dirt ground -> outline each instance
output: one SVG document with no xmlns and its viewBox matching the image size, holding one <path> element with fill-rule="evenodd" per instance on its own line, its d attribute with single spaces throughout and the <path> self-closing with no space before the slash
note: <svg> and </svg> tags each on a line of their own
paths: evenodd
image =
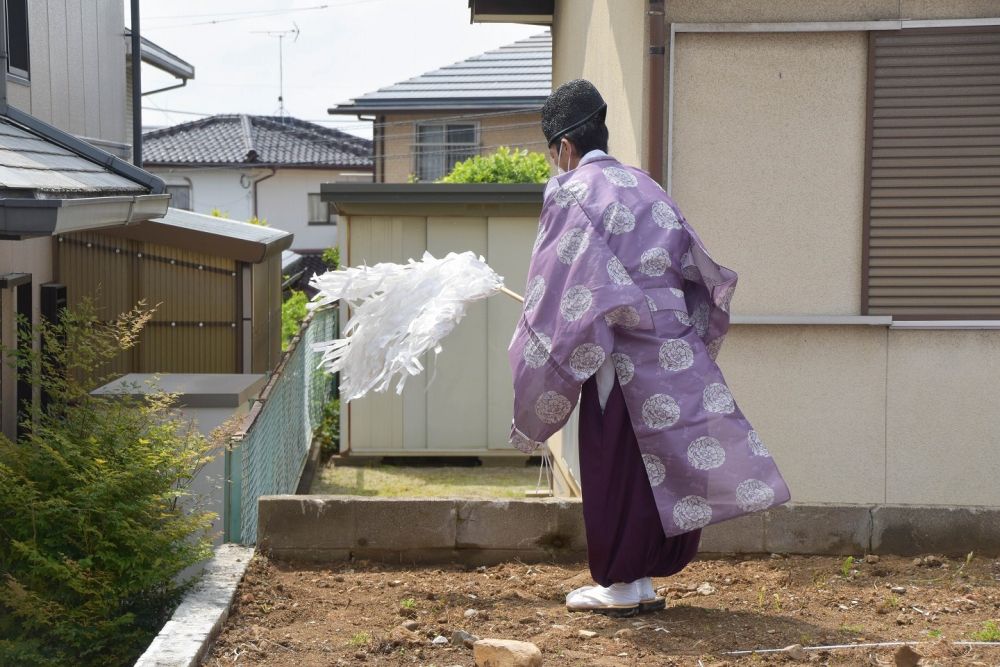
<svg viewBox="0 0 1000 667">
<path fill-rule="evenodd" d="M 255 665 L 282 667 L 323 667 L 341 665 L 414 665 L 445 667 L 473 665 L 472 650 L 460 644 L 434 645 L 459 629 L 479 637 L 532 641 L 542 650 L 546 666 L 611 665 L 836 665 L 894 665 L 894 648 L 860 648 L 736 656 L 731 651 L 914 640 L 923 665 L 1000 665 L 1000 646 L 960 646 L 961 641 L 1000 641 L 1000 560 L 974 557 L 965 560 L 896 558 L 762 557 L 696 561 L 677 576 L 655 581 L 669 600 L 665 611 L 624 619 L 566 612 L 564 593 L 591 580 L 585 566 L 507 564 L 489 567 L 403 567 L 357 562 L 322 567 L 270 561 L 259 555 L 251 564 L 224 632 L 203 664 L 208 666 Z M 415 632 L 401 627 L 410 620 Z"/>
</svg>

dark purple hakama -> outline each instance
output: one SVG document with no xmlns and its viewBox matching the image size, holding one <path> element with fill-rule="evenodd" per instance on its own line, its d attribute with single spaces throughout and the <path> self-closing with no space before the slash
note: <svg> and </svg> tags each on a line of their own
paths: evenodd
<svg viewBox="0 0 1000 667">
<path fill-rule="evenodd" d="M 584 517 L 587 539 L 589 564 L 593 580 L 604 587 L 617 582 L 631 582 L 644 577 L 661 577 L 677 574 L 696 556 L 700 539 L 700 529 L 669 538 L 665 535 L 622 390 L 617 379 L 602 414 L 596 379 L 592 376 L 582 387 L 579 429 L 579 450 Z"/>
</svg>

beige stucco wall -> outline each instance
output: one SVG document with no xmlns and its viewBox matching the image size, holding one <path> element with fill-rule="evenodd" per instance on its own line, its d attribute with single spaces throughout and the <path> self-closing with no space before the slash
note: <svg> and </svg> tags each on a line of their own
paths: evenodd
<svg viewBox="0 0 1000 667">
<path fill-rule="evenodd" d="M 553 37 L 553 88 L 574 78 L 587 78 L 600 90 L 608 105 L 607 123 L 610 136 L 609 147 L 611 152 L 624 163 L 647 167 L 645 139 L 648 121 L 645 2 L 638 0 L 556 0 L 552 29 Z"/>
<path fill-rule="evenodd" d="M 126 142 L 124 4 L 113 0 L 28 0 L 30 82 L 11 81 L 9 87 L 10 102 L 17 107 L 62 129 L 83 137 L 121 143 Z"/>
<path fill-rule="evenodd" d="M 0 241 L 0 274 L 23 273 L 31 274 L 33 320 L 37 323 L 40 317 L 40 285 L 53 279 L 52 249 L 53 241 L 49 236 L 21 241 Z M 8 437 L 13 437 L 16 431 L 17 404 L 16 399 L 16 372 L 5 362 L 0 365 L 0 427 Z M 0 344 L 7 349 L 14 349 L 17 343 L 16 334 L 16 289 L 0 290 Z"/>
<path fill-rule="evenodd" d="M 742 281 L 734 307 L 736 313 L 769 314 L 858 314 L 860 307 L 867 41 L 863 33 L 801 34 L 678 34 L 675 65 L 674 140 L 671 193 L 717 259 L 741 272 Z"/>
<path fill-rule="evenodd" d="M 828 0 L 820 3 L 815 0 L 728 0 L 724 2 L 706 2 L 702 0 L 666 0 L 667 21 L 680 23 L 826 21 L 845 21 L 897 19 L 989 17 L 998 15 L 998 7 L 995 0 L 950 0 L 946 2 L 939 0 Z"/>
<path fill-rule="evenodd" d="M 412 148 L 416 141 L 416 123 L 421 122 L 476 122 L 479 128 L 479 144 L 483 154 L 494 152 L 499 145 L 545 153 L 545 143 L 540 126 L 540 116 L 538 112 L 495 115 L 481 115 L 488 112 L 449 112 L 413 114 L 394 114 L 386 116 L 384 122 L 390 124 L 383 128 L 384 145 L 377 131 L 375 137 L 375 151 L 384 157 L 386 183 L 406 183 L 417 170 Z"/>
</svg>

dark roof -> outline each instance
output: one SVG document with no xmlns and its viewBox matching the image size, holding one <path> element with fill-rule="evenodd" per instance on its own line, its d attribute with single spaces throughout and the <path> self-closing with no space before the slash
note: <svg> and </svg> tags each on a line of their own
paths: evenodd
<svg viewBox="0 0 1000 667">
<path fill-rule="evenodd" d="M 193 165 L 291 167 L 372 168 L 372 141 L 337 130 L 289 117 L 237 115 L 218 115 L 144 133 L 143 138 L 144 165 L 149 166 L 165 165 L 176 166 Z"/>
<path fill-rule="evenodd" d="M 546 32 L 364 95 L 349 102 L 330 109 L 330 113 L 357 113 L 435 109 L 516 109 L 540 107 L 551 92 L 552 48 L 551 33 Z"/>
<path fill-rule="evenodd" d="M 28 190 L 41 193 L 82 195 L 123 194 L 149 193 L 150 189 L 144 185 L 116 173 L 106 166 L 86 158 L 6 118 L 0 118 L 0 190 Z"/>
</svg>

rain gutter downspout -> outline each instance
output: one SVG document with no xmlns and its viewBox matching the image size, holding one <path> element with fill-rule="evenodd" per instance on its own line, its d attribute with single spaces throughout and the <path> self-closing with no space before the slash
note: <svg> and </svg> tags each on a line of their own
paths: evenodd
<svg viewBox="0 0 1000 667">
<path fill-rule="evenodd" d="M 143 163 L 142 148 L 141 55 L 140 18 L 140 0 L 131 0 L 131 28 L 130 33 L 131 41 L 132 81 L 132 104 L 133 164 L 141 169 Z"/>
<path fill-rule="evenodd" d="M 6 115 L 7 105 L 7 74 L 8 68 L 7 35 L 7 11 L 6 0 L 0 0 L 0 114 Z"/>
<path fill-rule="evenodd" d="M 258 179 L 255 179 L 252 186 L 253 190 L 252 192 L 253 216 L 254 217 L 259 219 L 258 212 L 258 184 L 275 176 L 278 169 L 271 167 L 271 173 Z"/>
<path fill-rule="evenodd" d="M 647 149 L 647 161 L 649 173 L 655 181 L 663 185 L 664 166 L 664 87 L 666 48 L 664 38 L 665 16 L 665 0 L 647 0 L 647 13 L 649 41 L 648 54 L 648 87 L 649 93 Z"/>
</svg>

